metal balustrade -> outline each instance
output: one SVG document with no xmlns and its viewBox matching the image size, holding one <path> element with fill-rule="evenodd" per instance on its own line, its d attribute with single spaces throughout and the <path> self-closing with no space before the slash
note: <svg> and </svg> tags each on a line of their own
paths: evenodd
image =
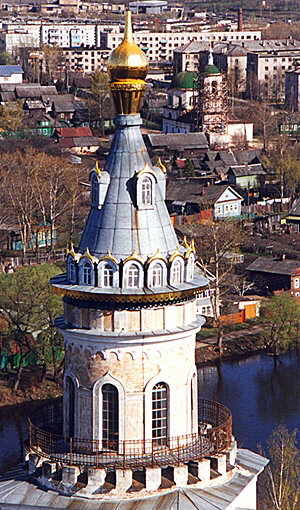
<svg viewBox="0 0 300 510">
<path fill-rule="evenodd" d="M 50 411 L 49 407 L 41 411 L 29 420 L 29 450 L 36 453 L 49 461 L 98 468 L 104 468 L 108 470 L 121 469 L 137 469 L 145 467 L 166 466 L 174 466 L 194 460 L 200 460 L 204 457 L 218 454 L 231 446 L 232 437 L 232 419 L 230 411 L 221 404 L 213 401 L 201 400 L 199 404 L 199 425 L 197 433 L 167 438 L 163 445 L 152 439 L 138 440 L 112 441 L 103 443 L 98 440 L 90 440 L 79 438 L 64 437 L 61 431 L 61 427 L 57 420 L 63 414 Z"/>
</svg>

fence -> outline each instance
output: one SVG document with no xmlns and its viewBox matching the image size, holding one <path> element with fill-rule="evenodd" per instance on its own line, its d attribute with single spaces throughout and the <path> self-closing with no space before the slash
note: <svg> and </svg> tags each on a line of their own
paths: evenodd
<svg viewBox="0 0 300 510">
<path fill-rule="evenodd" d="M 166 438 L 163 442 L 151 439 L 126 441 L 111 441 L 104 446 L 100 440 L 89 440 L 62 436 L 61 425 L 56 418 L 63 415 L 57 412 L 48 412 L 42 416 L 41 414 L 29 420 L 29 446 L 30 450 L 54 462 L 61 462 L 74 465 L 87 466 L 112 470 L 117 468 L 124 469 L 141 469 L 146 467 L 179 465 L 194 460 L 199 460 L 208 455 L 216 455 L 230 446 L 232 438 L 232 419 L 230 411 L 222 405 L 216 402 L 205 400 L 199 401 L 200 417 L 199 429 L 197 433 L 192 434 Z"/>
</svg>

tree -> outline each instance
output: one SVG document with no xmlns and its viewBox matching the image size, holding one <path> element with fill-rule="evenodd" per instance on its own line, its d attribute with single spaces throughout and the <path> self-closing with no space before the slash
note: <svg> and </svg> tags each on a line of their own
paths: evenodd
<svg viewBox="0 0 300 510">
<path fill-rule="evenodd" d="M 64 232 L 68 231 L 68 238 L 74 230 L 75 215 L 81 194 L 80 181 L 85 177 L 86 171 L 84 165 L 73 165 L 62 157 L 50 155 L 29 146 L 22 150 L 17 150 L 13 153 L 9 152 L 3 152 L 0 159 L 0 189 L 2 193 L 2 201 L 3 213 L 8 214 L 11 224 L 18 224 L 22 242 L 24 256 L 32 240 L 32 234 L 35 227 L 40 224 L 50 227 L 50 248 L 54 247 L 54 233 L 59 225 Z"/>
<path fill-rule="evenodd" d="M 16 63 L 15 60 L 11 54 L 7 52 L 0 52 L 0 65 L 11 65 Z"/>
<path fill-rule="evenodd" d="M 107 73 L 98 70 L 93 73 L 91 80 L 91 90 L 94 112 L 99 120 L 100 124 L 100 128 L 103 135 L 104 135 L 104 120 L 105 110 L 112 112 L 112 103 L 110 93 L 109 81 L 109 77 Z"/>
<path fill-rule="evenodd" d="M 284 426 L 280 426 L 274 430 L 268 443 L 270 462 L 266 468 L 259 485 L 262 500 L 268 510 L 299 510 L 300 506 L 300 451 L 297 446 L 297 431 L 289 432 Z"/>
<path fill-rule="evenodd" d="M 246 293 L 253 288 L 255 284 L 247 279 L 245 276 L 237 275 L 232 275 L 231 279 L 231 283 L 233 291 L 239 296 L 241 297 L 245 296 Z"/>
<path fill-rule="evenodd" d="M 223 330 L 220 318 L 221 314 L 221 299 L 228 291 L 231 285 L 229 285 L 235 263 L 235 259 L 233 255 L 239 251 L 243 237 L 241 229 L 237 221 L 225 220 L 227 221 L 212 222 L 205 224 L 194 224 L 181 227 L 181 231 L 190 238 L 194 238 L 195 242 L 197 258 L 197 262 L 204 274 L 208 271 L 213 274 L 214 279 L 209 281 L 209 286 L 212 290 L 211 299 L 215 323 L 218 328 L 218 347 L 222 352 Z"/>
<path fill-rule="evenodd" d="M 271 107 L 265 102 L 252 102 L 248 111 L 248 119 L 253 121 L 258 134 L 262 137 L 263 143 L 263 148 L 265 152 L 268 150 L 270 142 L 271 137 L 275 131 L 276 124 L 275 120 L 276 120 L 275 114 Z"/>
<path fill-rule="evenodd" d="M 280 135 L 272 145 L 272 149 L 265 158 L 265 165 L 274 171 L 280 180 L 281 199 L 283 199 L 285 193 L 289 193 L 294 194 L 300 180 L 300 162 L 295 151 L 294 147 L 291 146 L 290 141 L 286 136 Z"/>
<path fill-rule="evenodd" d="M 261 334 L 265 342 L 266 350 L 272 353 L 275 364 L 279 355 L 287 350 L 296 344 L 299 335 L 300 313 L 300 304 L 296 299 L 287 294 L 283 294 L 278 296 L 274 296 L 270 299 L 263 302 L 261 309 L 261 315 L 263 322 L 263 331 Z"/>
<path fill-rule="evenodd" d="M 8 102 L 3 105 L 0 105 L 0 129 L 10 134 L 15 132 L 22 127 L 23 122 L 24 118 L 24 114 L 23 105 L 21 101 L 16 101 L 14 102 Z"/>
<path fill-rule="evenodd" d="M 29 266 L 18 270 L 14 273 L 8 274 L 4 273 L 0 274 L 0 310 L 7 323 L 7 328 L 6 335 L 17 343 L 21 358 L 15 384 L 15 389 L 17 389 L 20 381 L 22 370 L 22 361 L 29 352 L 35 353 L 42 364 L 46 364 L 47 358 L 42 354 L 46 351 L 41 349 L 41 342 L 47 333 L 51 338 L 47 341 L 56 346 L 58 341 L 53 329 L 54 325 L 54 317 L 60 314 L 62 310 L 61 300 L 57 297 L 53 295 L 49 285 L 49 278 L 59 273 L 59 268 L 53 265 L 45 264 L 38 266 Z M 43 333 L 38 343 L 36 340 L 40 333 Z"/>
<path fill-rule="evenodd" d="M 51 45 L 42 45 L 41 49 L 43 56 L 43 64 L 47 79 L 46 81 L 53 82 L 54 74 L 60 69 L 64 62 L 63 54 L 62 50 L 59 46 Z"/>
</svg>

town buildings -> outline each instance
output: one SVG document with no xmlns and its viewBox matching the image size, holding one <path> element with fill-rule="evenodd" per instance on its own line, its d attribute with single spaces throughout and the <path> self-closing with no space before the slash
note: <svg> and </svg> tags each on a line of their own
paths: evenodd
<svg viewBox="0 0 300 510">
<path fill-rule="evenodd" d="M 224 510 L 241 508 L 256 509 L 256 480 L 268 460 L 245 449 L 238 449 L 232 433 L 232 420 L 230 411 L 218 402 L 198 400 L 198 386 L 195 362 L 195 336 L 205 320 L 197 315 L 196 298 L 207 286 L 208 281 L 195 265 L 195 249 L 193 241 L 178 240 L 168 215 L 165 203 L 166 168 L 160 163 L 153 167 L 142 138 L 140 110 L 148 64 L 145 55 L 133 41 L 129 13 L 124 38 L 109 60 L 112 93 L 116 110 L 116 130 L 104 170 L 97 164 L 91 173 L 91 207 L 78 249 L 70 245 L 67 256 L 67 272 L 51 280 L 55 291 L 64 296 L 64 315 L 55 322 L 64 336 L 65 348 L 64 393 L 63 408 L 48 406 L 30 419 L 29 440 L 26 446 L 29 474 L 38 480 L 39 487 L 34 486 L 30 479 L 23 481 L 21 492 L 18 482 L 10 484 L 9 495 L 0 482 L 0 502 L 21 504 L 25 501 L 28 506 L 64 507 L 83 504 L 89 510 L 100 503 L 103 509 L 127 508 L 136 505 L 142 510 L 150 507 L 167 509 L 208 508 L 220 503 Z"/>
</svg>

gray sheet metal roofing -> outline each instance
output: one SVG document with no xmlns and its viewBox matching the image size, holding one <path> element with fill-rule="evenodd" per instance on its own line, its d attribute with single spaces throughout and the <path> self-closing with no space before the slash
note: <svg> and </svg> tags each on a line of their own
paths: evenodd
<svg viewBox="0 0 300 510">
<path fill-rule="evenodd" d="M 291 275 L 294 271 L 300 268 L 300 260 L 288 259 L 280 260 L 268 257 L 259 257 L 253 261 L 246 269 L 247 271 L 254 272 L 262 272 L 267 273 L 287 275 Z"/>
<path fill-rule="evenodd" d="M 126 499 L 118 499 L 113 496 L 108 499 L 91 499 L 81 498 L 75 495 L 71 497 L 62 496 L 52 490 L 44 491 L 26 479 L 26 473 L 20 468 L 10 472 L 0 478 L 0 510 L 34 510 L 64 509 L 73 510 L 196 510 L 223 510 L 228 509 L 245 487 L 250 483 L 252 479 L 260 473 L 268 463 L 267 459 L 248 450 L 239 449 L 237 453 L 237 467 L 232 477 L 226 482 L 221 483 L 216 481 L 216 485 L 199 488 L 195 485 L 188 487 L 174 489 L 167 492 L 160 490 L 151 496 L 144 497 L 138 496 Z"/>
<path fill-rule="evenodd" d="M 87 248 L 93 255 L 100 256 L 106 255 L 110 252 L 118 259 L 123 259 L 136 252 L 143 257 L 151 256 L 159 249 L 164 256 L 174 251 L 178 245 L 178 241 L 172 225 L 169 216 L 159 184 L 155 186 L 155 203 L 153 208 L 137 210 L 133 202 L 134 191 L 130 191 L 136 173 L 144 169 L 148 165 L 160 181 L 165 178 L 161 169 L 153 167 L 144 143 L 140 129 L 141 122 L 140 115 L 122 115 L 116 119 L 117 128 L 106 164 L 105 169 L 110 175 L 110 182 L 102 209 L 91 208 L 80 243 L 79 250 L 83 254 Z"/>
</svg>

